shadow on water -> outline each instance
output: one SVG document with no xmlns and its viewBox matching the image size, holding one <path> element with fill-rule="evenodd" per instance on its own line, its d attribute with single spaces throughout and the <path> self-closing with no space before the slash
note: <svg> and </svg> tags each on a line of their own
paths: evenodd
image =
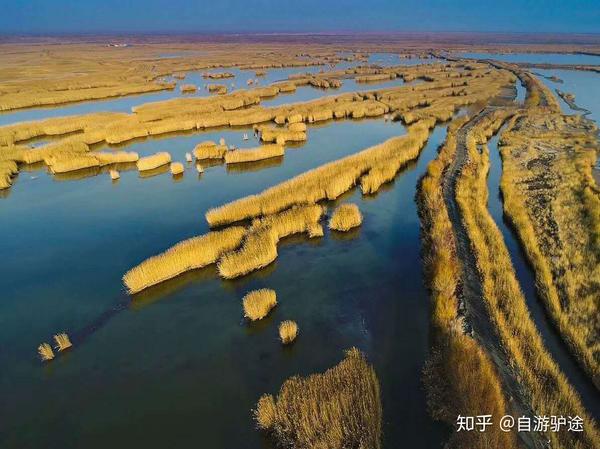
<svg viewBox="0 0 600 449">
<path fill-rule="evenodd" d="M 541 298 L 537 295 L 535 273 L 522 248 L 516 232 L 513 228 L 508 217 L 504 215 L 502 195 L 500 187 L 500 181 L 502 173 L 502 162 L 498 146 L 499 137 L 504 129 L 504 127 L 487 143 L 490 150 L 490 168 L 487 181 L 489 193 L 488 208 L 503 237 L 510 254 L 520 287 L 524 294 L 532 318 L 543 339 L 545 346 L 571 384 L 578 393 L 585 407 L 597 421 L 600 416 L 600 393 L 580 366 L 554 326 Z"/>
</svg>

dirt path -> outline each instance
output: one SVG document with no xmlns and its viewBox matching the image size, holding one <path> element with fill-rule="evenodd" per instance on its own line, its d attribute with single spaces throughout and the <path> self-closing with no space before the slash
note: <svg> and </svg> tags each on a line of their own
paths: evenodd
<svg viewBox="0 0 600 449">
<path fill-rule="evenodd" d="M 487 352 L 495 363 L 502 380 L 504 389 L 512 412 L 519 415 L 533 415 L 533 411 L 528 407 L 524 392 L 515 378 L 515 374 L 509 367 L 508 358 L 500 343 L 500 339 L 488 311 L 483 297 L 481 280 L 477 269 L 476 258 L 471 246 L 469 235 L 463 223 L 459 207 L 456 198 L 456 186 L 457 180 L 467 160 L 466 138 L 470 129 L 498 106 L 489 106 L 460 128 L 457 133 L 457 146 L 455 160 L 444 175 L 443 195 L 454 232 L 457 248 L 457 253 L 462 263 L 462 268 L 460 300 L 459 310 L 464 316 L 468 331 L 482 346 Z M 536 433 L 520 433 L 519 436 L 527 448 L 546 448 L 545 441 Z"/>
</svg>

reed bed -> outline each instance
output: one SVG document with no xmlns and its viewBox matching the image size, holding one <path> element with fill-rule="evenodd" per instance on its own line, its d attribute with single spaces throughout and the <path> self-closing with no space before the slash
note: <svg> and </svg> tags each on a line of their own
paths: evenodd
<svg viewBox="0 0 600 449">
<path fill-rule="evenodd" d="M 161 254 L 149 258 L 127 272 L 122 278 L 128 293 L 133 294 L 190 270 L 197 269 L 215 263 L 223 254 L 240 246 L 246 230 L 242 227 L 231 227 L 220 231 L 213 231 L 201 236 L 191 238 L 180 242 Z"/>
<path fill-rule="evenodd" d="M 39 345 L 38 350 L 38 354 L 41 360 L 45 362 L 54 359 L 55 356 L 51 346 L 47 343 L 43 343 Z"/>
<path fill-rule="evenodd" d="M 112 180 L 114 181 L 120 179 L 120 174 L 118 170 L 111 169 L 109 173 Z"/>
<path fill-rule="evenodd" d="M 276 294 L 275 290 L 263 288 L 258 290 L 252 291 L 246 294 L 243 299 L 243 304 L 244 316 L 252 321 L 256 321 L 265 318 L 269 313 L 277 304 Z"/>
<path fill-rule="evenodd" d="M 375 167 L 395 161 L 402 161 L 407 162 L 417 157 L 424 145 L 429 135 L 429 130 L 434 124 L 434 120 L 427 120 L 410 127 L 406 136 L 395 137 L 383 143 L 362 151 L 358 153 L 324 165 L 268 189 L 259 194 L 240 199 L 207 212 L 206 219 L 211 226 L 216 226 L 261 216 L 272 214 L 299 204 L 314 204 L 324 199 L 333 200 L 354 186 L 361 177 Z"/>
<path fill-rule="evenodd" d="M 297 142 L 306 141 L 307 136 L 305 131 L 293 131 L 289 129 L 282 128 L 260 127 L 260 136 L 262 141 L 267 142 L 276 142 L 281 145 L 287 142 Z"/>
<path fill-rule="evenodd" d="M 178 162 L 172 162 L 170 165 L 170 170 L 172 175 L 179 175 L 183 173 L 185 169 L 182 163 Z"/>
<path fill-rule="evenodd" d="M 141 158 L 137 162 L 137 167 L 139 171 L 144 171 L 156 169 L 171 162 L 171 155 L 167 152 L 161 152 L 153 155 Z"/>
<path fill-rule="evenodd" d="M 61 352 L 68 349 L 72 347 L 72 344 L 67 334 L 63 332 L 64 333 L 60 333 L 53 336 L 55 343 L 55 349 L 60 352 Z"/>
<path fill-rule="evenodd" d="M 281 322 L 278 329 L 279 335 L 281 342 L 285 345 L 290 344 L 296 340 L 298 332 L 298 326 L 296 322 L 291 320 L 286 320 Z"/>
<path fill-rule="evenodd" d="M 223 144 L 218 145 L 211 141 L 205 141 L 207 142 L 202 142 L 195 147 L 193 151 L 194 157 L 197 159 L 224 159 L 225 154 L 228 150 L 227 146 Z"/>
<path fill-rule="evenodd" d="M 282 145 L 272 144 L 270 145 L 262 145 L 258 147 L 250 149 L 244 149 L 228 151 L 225 153 L 224 158 L 226 164 L 242 163 L 262 160 L 277 157 L 284 156 L 284 148 Z"/>
<path fill-rule="evenodd" d="M 231 279 L 242 276 L 266 266 L 273 262 L 278 257 L 277 245 L 281 238 L 300 233 L 306 233 L 311 237 L 310 231 L 316 227 L 323 213 L 323 207 L 316 205 L 293 207 L 277 214 L 270 215 L 255 221 L 247 231 L 242 244 L 238 250 L 233 250 L 224 254 L 220 259 L 217 266 L 220 276 L 226 279 Z"/>
<path fill-rule="evenodd" d="M 18 173 L 18 168 L 17 163 L 11 160 L 0 161 L 0 190 L 9 188 L 12 184 L 12 179 L 14 175 Z"/>
<path fill-rule="evenodd" d="M 348 203 L 340 205 L 336 208 L 329 222 L 329 228 L 333 230 L 344 232 L 361 225 L 363 217 L 357 205 L 355 204 Z"/>
<path fill-rule="evenodd" d="M 223 79 L 236 77 L 233 73 L 229 72 L 206 72 L 208 73 L 203 73 L 203 78 L 210 79 Z"/>
<path fill-rule="evenodd" d="M 362 448 L 381 449 L 382 411 L 379 381 L 373 368 L 358 349 L 351 348 L 339 364 L 321 374 L 313 374 L 304 378 L 295 376 L 285 381 L 276 397 L 266 394 L 260 398 L 254 413 L 259 428 L 270 433 L 281 447 L 293 447 L 299 449 L 331 449 Z"/>
<path fill-rule="evenodd" d="M 435 418 L 454 428 L 457 415 L 472 416 L 483 410 L 495 416 L 503 416 L 509 413 L 508 403 L 503 393 L 503 385 L 493 363 L 479 343 L 465 332 L 464 320 L 459 311 L 459 300 L 461 281 L 461 266 L 457 253 L 455 238 L 443 195 L 444 174 L 455 158 L 457 141 L 456 133 L 470 118 L 466 116 L 455 120 L 448 126 L 446 139 L 436 159 L 429 163 L 426 174 L 419 184 L 417 193 L 424 251 L 424 266 L 432 302 L 433 343 L 424 372 L 424 383 L 426 387 L 429 413 Z M 452 432 L 447 447 L 462 447 L 474 449 L 497 448 L 519 448 L 515 432 L 503 432 L 496 426 L 483 433 L 475 432 Z"/>
<path fill-rule="evenodd" d="M 535 414 L 545 416 L 559 415 L 578 416 L 588 423 L 583 432 L 545 432 L 544 437 L 548 439 L 553 447 L 568 447 L 593 448 L 600 446 L 600 436 L 592 418 L 588 415 L 579 398 L 545 347 L 541 337 L 530 315 L 501 233 L 487 210 L 487 199 L 488 193 L 486 179 L 489 167 L 489 152 L 485 146 L 479 151 L 477 133 L 468 135 L 467 141 L 468 161 L 457 182 L 457 199 L 477 262 L 477 267 L 481 277 L 484 298 L 489 312 L 517 378 L 525 391 Z"/>
<path fill-rule="evenodd" d="M 501 181 L 505 212 L 513 224 L 535 271 L 538 291 L 555 325 L 575 356 L 596 385 L 600 388 L 600 349 L 598 343 L 600 324 L 598 320 L 598 293 L 600 285 L 600 192 L 591 174 L 595 163 L 597 142 L 595 125 L 582 117 L 543 113 L 531 113 L 515 120 L 511 129 L 503 135 L 500 145 L 504 168 Z"/>
<path fill-rule="evenodd" d="M 99 161 L 95 157 L 88 155 L 74 155 L 70 157 L 66 157 L 47 159 L 52 173 L 62 173 L 80 170 L 92 167 L 96 167 L 100 165 Z"/>
<path fill-rule="evenodd" d="M 288 125 L 288 130 L 291 132 L 305 132 L 307 131 L 307 127 L 305 123 L 293 123 Z"/>
</svg>

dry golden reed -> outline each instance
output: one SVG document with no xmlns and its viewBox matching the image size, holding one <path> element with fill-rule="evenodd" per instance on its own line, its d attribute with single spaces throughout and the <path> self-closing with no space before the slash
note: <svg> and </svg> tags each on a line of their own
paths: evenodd
<svg viewBox="0 0 600 449">
<path fill-rule="evenodd" d="M 373 368 L 358 349 L 351 348 L 339 364 L 321 374 L 313 374 L 304 378 L 295 376 L 285 381 L 276 397 L 264 394 L 259 400 L 254 414 L 259 428 L 270 433 L 281 447 L 292 447 L 298 449 L 381 449 L 382 409 L 379 381 Z"/>
<path fill-rule="evenodd" d="M 137 167 L 139 171 L 143 171 L 155 169 L 167 164 L 171 163 L 171 155 L 167 152 L 161 152 L 153 155 L 141 158 L 137 162 Z"/>
<path fill-rule="evenodd" d="M 429 135 L 429 130 L 434 124 L 434 120 L 426 120 L 410 127 L 406 136 L 395 137 L 381 144 L 369 148 L 358 153 L 324 165 L 270 188 L 259 194 L 243 198 L 208 211 L 205 218 L 212 227 L 255 217 L 272 214 L 298 204 L 313 204 L 324 199 L 333 200 L 353 187 L 359 179 L 378 167 L 396 161 L 395 166 L 399 167 L 418 156 Z M 370 192 L 376 187 L 368 187 Z"/>
<path fill-rule="evenodd" d="M 329 228 L 338 231 L 347 231 L 353 228 L 360 226 L 362 222 L 362 215 L 357 205 L 355 204 L 346 203 L 339 206 L 335 209 L 329 223 Z"/>
<path fill-rule="evenodd" d="M 175 245 L 163 253 L 148 259 L 128 271 L 123 278 L 124 284 L 130 294 L 136 293 L 144 289 L 177 276 L 187 271 L 204 267 L 216 262 L 223 253 L 233 250 L 241 244 L 246 229 L 240 227 L 232 227 L 219 231 L 210 232 L 204 235 L 185 240 Z"/>
<path fill-rule="evenodd" d="M 110 171 L 110 176 L 112 180 L 118 180 L 120 178 L 120 174 L 118 170 L 113 170 L 115 169 L 111 170 Z"/>
<path fill-rule="evenodd" d="M 51 347 L 48 343 L 42 343 L 38 348 L 38 353 L 42 361 L 48 361 L 53 360 L 55 356 L 53 351 Z"/>
<path fill-rule="evenodd" d="M 194 149 L 193 153 L 196 159 L 220 159 L 224 158 L 225 154 L 228 150 L 226 145 L 222 144 L 218 145 L 211 141 L 207 141 L 199 143 Z"/>
<path fill-rule="evenodd" d="M 242 276 L 266 266 L 273 262 L 278 256 L 277 247 L 279 240 L 287 236 L 299 233 L 308 233 L 311 237 L 311 231 L 317 227 L 319 220 L 323 213 L 322 207 L 318 205 L 309 205 L 294 207 L 282 212 L 264 217 L 255 221 L 247 231 L 242 245 L 239 249 L 225 253 L 220 259 L 217 266 L 220 276 L 226 279 L 230 279 Z"/>
<path fill-rule="evenodd" d="M 284 148 L 282 145 L 272 144 L 270 145 L 262 145 L 258 147 L 249 149 L 232 150 L 225 153 L 224 158 L 226 164 L 249 162 L 262 160 L 275 157 L 284 156 Z"/>
<path fill-rule="evenodd" d="M 174 175 L 179 175 L 183 173 L 185 169 L 182 163 L 178 162 L 172 162 L 170 165 L 170 170 L 173 176 Z"/>
<path fill-rule="evenodd" d="M 298 326 L 296 322 L 291 320 L 286 320 L 281 322 L 278 329 L 280 339 L 283 344 L 289 344 L 293 342 L 296 338 L 298 333 Z"/>
<path fill-rule="evenodd" d="M 63 351 L 72 347 L 72 344 L 67 334 L 65 333 L 60 333 L 53 336 L 55 343 L 55 349 L 58 351 Z"/>
<path fill-rule="evenodd" d="M 265 288 L 253 291 L 246 294 L 243 299 L 244 316 L 252 321 L 260 320 L 267 316 L 272 309 L 277 305 L 276 293 L 274 290 Z"/>
</svg>

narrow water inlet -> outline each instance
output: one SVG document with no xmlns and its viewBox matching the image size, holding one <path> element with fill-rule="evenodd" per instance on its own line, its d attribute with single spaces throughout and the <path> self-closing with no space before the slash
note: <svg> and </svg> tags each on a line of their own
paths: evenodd
<svg viewBox="0 0 600 449">
<path fill-rule="evenodd" d="M 488 141 L 488 147 L 490 151 L 490 167 L 487 180 L 489 194 L 488 208 L 505 241 L 519 284 L 524 295 L 532 318 L 544 342 L 546 348 L 570 383 L 580 396 L 583 404 L 591 415 L 597 420 L 600 416 L 600 393 L 574 357 L 558 332 L 537 293 L 535 275 L 534 271 L 529 263 L 516 234 L 508 220 L 504 215 L 503 208 L 502 193 L 500 187 L 500 181 L 502 173 L 502 162 L 498 146 L 499 138 L 506 125 Z"/>
</svg>

